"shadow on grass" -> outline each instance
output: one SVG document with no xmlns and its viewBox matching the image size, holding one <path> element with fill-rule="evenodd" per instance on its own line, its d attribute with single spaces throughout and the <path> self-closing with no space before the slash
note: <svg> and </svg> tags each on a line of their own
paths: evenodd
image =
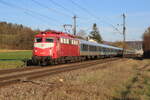
<svg viewBox="0 0 150 100">
<path fill-rule="evenodd" d="M 29 59 L 27 58 L 23 58 L 25 59 L 0 59 L 0 61 L 23 61 L 23 62 Z"/>
<path fill-rule="evenodd" d="M 0 59 L 0 61 L 19 61 L 23 59 L 21 59 Z"/>
<path fill-rule="evenodd" d="M 146 58 L 140 57 L 136 57 L 132 59 L 136 60 L 144 60 Z"/>
</svg>

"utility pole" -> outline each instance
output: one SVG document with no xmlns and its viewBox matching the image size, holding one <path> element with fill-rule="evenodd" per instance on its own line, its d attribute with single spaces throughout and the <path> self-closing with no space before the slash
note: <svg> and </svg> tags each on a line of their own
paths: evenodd
<svg viewBox="0 0 150 100">
<path fill-rule="evenodd" d="M 121 15 L 123 16 L 123 58 L 125 54 L 125 48 L 126 36 L 126 15 L 125 14 Z"/>
<path fill-rule="evenodd" d="M 76 35 L 76 20 L 77 16 L 75 14 L 73 17 L 73 34 Z"/>
</svg>

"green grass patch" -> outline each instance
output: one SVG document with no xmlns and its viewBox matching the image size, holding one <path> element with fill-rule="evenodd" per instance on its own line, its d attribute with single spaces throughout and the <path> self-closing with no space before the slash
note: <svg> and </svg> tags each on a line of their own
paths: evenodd
<svg viewBox="0 0 150 100">
<path fill-rule="evenodd" d="M 7 68 L 16 68 L 24 66 L 24 64 L 23 60 L 26 59 L 30 59 L 32 55 L 32 51 L 13 51 L 9 52 L 0 52 L 0 69 Z"/>
<path fill-rule="evenodd" d="M 24 66 L 24 62 L 20 61 L 0 61 L 0 69 L 5 69 L 12 68 L 16 68 L 23 67 Z"/>
<path fill-rule="evenodd" d="M 20 60 L 27 59 L 31 58 L 32 54 L 32 51 L 13 51 L 15 52 L 11 51 L 13 52 L 0 52 L 0 60 Z"/>
</svg>

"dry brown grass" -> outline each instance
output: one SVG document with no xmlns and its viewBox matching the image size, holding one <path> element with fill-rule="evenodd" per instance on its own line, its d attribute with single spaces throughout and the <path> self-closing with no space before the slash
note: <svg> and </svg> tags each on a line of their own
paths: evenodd
<svg viewBox="0 0 150 100">
<path fill-rule="evenodd" d="M 130 97 L 128 100 L 133 100 L 131 95 L 134 95 L 134 97 L 138 97 L 135 93 L 131 93 L 131 90 L 132 92 L 134 86 L 136 86 L 137 80 L 136 80 L 139 74 L 140 73 L 136 71 L 147 63 L 148 65 L 148 61 L 139 61 L 130 59 L 128 60 L 119 60 L 119 62 L 115 61 L 116 62 L 109 62 L 111 63 L 97 65 L 93 67 L 85 69 L 82 69 L 78 70 L 51 76 L 40 79 L 25 83 L 14 85 L 0 89 L 0 99 L 13 100 L 127 100 L 127 98 Z"/>
</svg>

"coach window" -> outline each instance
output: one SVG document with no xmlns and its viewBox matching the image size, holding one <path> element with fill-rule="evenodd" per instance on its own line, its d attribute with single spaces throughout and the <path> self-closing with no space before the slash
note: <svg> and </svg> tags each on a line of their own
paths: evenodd
<svg viewBox="0 0 150 100">
<path fill-rule="evenodd" d="M 99 47 L 99 49 L 100 53 L 102 50 L 101 49 L 103 48 Z"/>
<path fill-rule="evenodd" d="M 97 46 L 94 46 L 94 51 L 97 51 Z"/>
<path fill-rule="evenodd" d="M 109 49 L 107 47 L 106 50 L 107 54 L 109 51 Z"/>
<path fill-rule="evenodd" d="M 65 39 L 63 37 L 63 42 L 65 45 Z"/>
<path fill-rule="evenodd" d="M 65 43 L 68 44 L 68 39 L 65 39 Z"/>
<path fill-rule="evenodd" d="M 88 51 L 88 45 L 84 44 L 82 46 L 82 51 Z"/>
<path fill-rule="evenodd" d="M 71 39 L 69 39 L 69 44 L 71 44 Z"/>
<path fill-rule="evenodd" d="M 69 39 L 66 39 L 66 44 L 69 44 Z"/>
<path fill-rule="evenodd" d="M 63 38 L 60 38 L 60 42 L 63 43 Z"/>
<path fill-rule="evenodd" d="M 113 49 L 110 51 L 113 53 L 116 51 Z"/>
<path fill-rule="evenodd" d="M 73 45 L 74 44 L 74 40 L 71 40 L 71 44 Z"/>
<path fill-rule="evenodd" d="M 76 45 L 76 40 L 74 40 L 74 45 Z"/>
<path fill-rule="evenodd" d="M 78 41 L 76 39 L 75 44 L 78 45 Z"/>
<path fill-rule="evenodd" d="M 89 45 L 89 51 L 92 51 L 92 46 Z"/>
<path fill-rule="evenodd" d="M 74 45 L 76 45 L 76 40 L 74 40 Z"/>
<path fill-rule="evenodd" d="M 99 47 L 98 51 L 102 52 L 101 51 L 101 49 L 103 48 Z"/>
<path fill-rule="evenodd" d="M 103 48 L 103 52 L 106 52 L 106 50 L 107 49 Z"/>
<path fill-rule="evenodd" d="M 107 52 L 107 50 L 108 49 L 104 48 L 104 52 Z"/>
<path fill-rule="evenodd" d="M 113 52 L 112 48 L 111 50 L 110 48 L 109 52 Z"/>
<path fill-rule="evenodd" d="M 99 51 L 99 47 L 97 45 L 96 50 L 97 51 Z"/>
<path fill-rule="evenodd" d="M 63 37 L 63 42 L 61 43 L 65 44 L 65 39 Z"/>
<path fill-rule="evenodd" d="M 71 40 L 71 44 L 74 44 L 74 40 Z"/>
<path fill-rule="evenodd" d="M 73 40 L 73 44 L 76 45 L 75 40 Z"/>
<path fill-rule="evenodd" d="M 108 51 L 110 54 L 110 49 L 108 47 Z"/>
<path fill-rule="evenodd" d="M 72 44 L 72 40 L 70 38 L 69 43 L 70 44 Z"/>
<path fill-rule="evenodd" d="M 73 40 L 73 45 L 75 45 L 75 40 Z"/>
<path fill-rule="evenodd" d="M 64 38 L 64 44 L 68 43 L 67 42 L 66 38 L 65 40 Z"/>
<path fill-rule="evenodd" d="M 107 49 L 110 54 L 110 49 L 109 48 Z"/>
<path fill-rule="evenodd" d="M 73 45 L 74 44 L 74 40 L 71 40 L 71 44 Z"/>
<path fill-rule="evenodd" d="M 75 40 L 73 40 L 73 44 L 76 45 Z"/>
<path fill-rule="evenodd" d="M 46 37 L 45 42 L 51 42 L 51 43 L 55 41 L 51 38 L 47 38 Z"/>
<path fill-rule="evenodd" d="M 94 51 L 95 47 L 96 46 L 91 46 L 91 51 Z"/>
<path fill-rule="evenodd" d="M 78 45 L 77 40 L 75 40 L 75 45 Z"/>
<path fill-rule="evenodd" d="M 65 43 L 68 44 L 69 44 L 69 39 L 65 39 Z"/>
<path fill-rule="evenodd" d="M 42 38 L 35 38 L 35 42 L 42 42 Z"/>
</svg>

